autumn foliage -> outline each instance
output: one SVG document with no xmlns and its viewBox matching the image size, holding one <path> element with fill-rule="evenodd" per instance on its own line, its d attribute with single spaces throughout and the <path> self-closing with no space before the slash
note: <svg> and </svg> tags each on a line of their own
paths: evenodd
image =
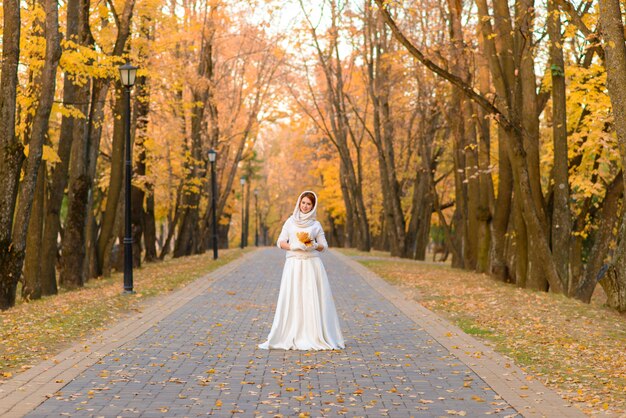
<svg viewBox="0 0 626 418">
<path fill-rule="evenodd" d="M 12 307 L 18 294 L 29 300 L 56 293 L 59 286 L 72 289 L 120 267 L 123 259 L 124 97 L 116 67 L 127 61 L 140 67 L 132 95 L 133 186 L 131 215 L 134 264 L 206 252 L 215 229 L 222 249 L 233 244 L 271 244 L 301 189 L 316 189 L 320 198 L 320 211 L 331 245 L 385 250 L 398 257 L 423 259 L 432 245 L 447 247 L 455 267 L 489 273 L 498 279 L 532 289 L 549 290 L 588 302 L 598 283 L 603 286 L 610 307 L 626 311 L 626 249 L 622 205 L 626 151 L 626 98 L 621 96 L 626 77 L 626 55 L 619 1 L 525 0 L 506 2 L 437 0 L 326 2 L 217 1 L 110 0 L 98 3 L 87 0 L 3 2 L 0 136 L 2 156 L 0 198 L 0 307 Z M 210 168 L 215 168 L 216 196 L 212 196 Z M 213 167 L 207 157 L 211 148 L 219 155 Z M 211 220 L 214 199 L 218 225 Z"/>
</svg>

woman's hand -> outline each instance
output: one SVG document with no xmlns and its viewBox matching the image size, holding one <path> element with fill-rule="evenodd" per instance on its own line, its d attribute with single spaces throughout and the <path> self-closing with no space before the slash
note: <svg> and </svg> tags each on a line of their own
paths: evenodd
<svg viewBox="0 0 626 418">
<path fill-rule="evenodd" d="M 299 241 L 295 241 L 297 242 L 289 243 L 289 249 L 292 251 L 307 251 L 307 246 L 303 243 Z"/>
</svg>

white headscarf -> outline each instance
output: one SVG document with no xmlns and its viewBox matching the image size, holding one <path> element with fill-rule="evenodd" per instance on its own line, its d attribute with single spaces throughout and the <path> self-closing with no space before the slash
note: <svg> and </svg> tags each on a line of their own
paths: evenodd
<svg viewBox="0 0 626 418">
<path fill-rule="evenodd" d="M 316 194 L 312 191 L 303 191 L 300 195 L 297 201 L 295 208 L 291 217 L 296 226 L 301 227 L 307 227 L 312 225 L 316 220 L 316 211 L 318 203 L 318 199 Z M 313 207 L 309 212 L 305 214 L 300 211 L 300 205 L 302 197 L 306 193 L 312 193 L 315 197 L 315 203 Z"/>
</svg>

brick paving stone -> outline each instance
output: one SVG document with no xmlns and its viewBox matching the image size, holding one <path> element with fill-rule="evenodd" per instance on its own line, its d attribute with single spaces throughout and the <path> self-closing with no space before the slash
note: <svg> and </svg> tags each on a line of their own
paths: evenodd
<svg viewBox="0 0 626 418">
<path fill-rule="evenodd" d="M 261 350 L 256 346 L 264 340 L 271 327 L 285 253 L 272 247 L 256 251 L 247 261 L 228 273 L 140 335 L 111 351 L 26 416 L 31 417 L 76 416 L 168 417 L 173 416 L 298 416 L 301 412 L 314 416 L 448 416 L 455 411 L 467 415 L 517 416 L 518 412 L 469 367 L 370 285 L 357 271 L 332 252 L 323 255 L 346 342 L 346 350 L 313 352 Z"/>
</svg>

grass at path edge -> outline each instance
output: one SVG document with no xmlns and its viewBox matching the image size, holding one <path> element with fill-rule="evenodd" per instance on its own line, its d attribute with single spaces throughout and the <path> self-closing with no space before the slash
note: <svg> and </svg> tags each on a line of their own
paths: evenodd
<svg viewBox="0 0 626 418">
<path fill-rule="evenodd" d="M 402 291 L 415 296 L 415 300 L 460 328 L 510 358 L 519 366 L 587 414 L 594 416 L 626 416 L 626 317 L 606 307 L 596 299 L 587 304 L 559 295 L 519 288 L 513 285 L 499 282 L 486 275 L 451 268 L 442 264 L 392 258 L 387 261 L 379 254 L 370 254 L 351 250 L 345 253 Z"/>
</svg>

